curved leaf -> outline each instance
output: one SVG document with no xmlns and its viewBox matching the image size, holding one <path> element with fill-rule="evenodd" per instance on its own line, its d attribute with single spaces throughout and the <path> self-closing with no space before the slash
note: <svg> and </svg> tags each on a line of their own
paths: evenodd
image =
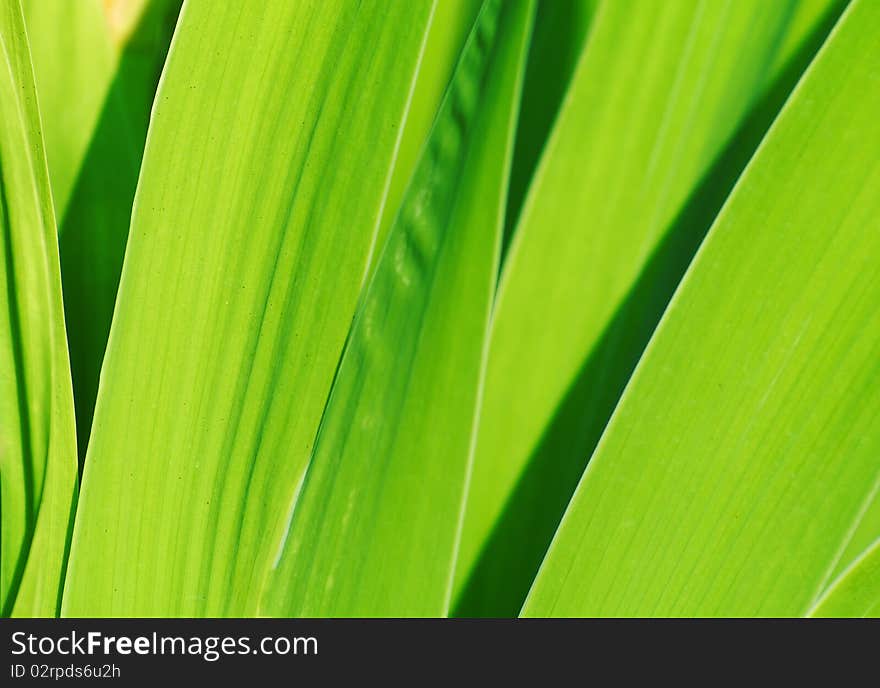
<svg viewBox="0 0 880 688">
<path fill-rule="evenodd" d="M 245 615 L 254 612 L 262 581 L 283 532 L 283 516 L 304 469 L 367 267 L 433 4 L 269 0 L 257 3 L 218 3 L 195 0 L 184 4 L 154 106 L 87 456 L 62 611 L 70 615 Z"/>
<path fill-rule="evenodd" d="M 532 3 L 486 0 L 460 62 L 353 325 L 302 487 L 291 506 L 289 529 L 268 587 L 263 614 L 305 616 L 437 616 L 447 614 L 462 506 L 465 497 L 490 310 L 495 287 L 507 185 L 524 59 L 531 27 Z"/>
<path fill-rule="evenodd" d="M 839 13 L 840 3 L 829 0 L 808 3 L 751 1 L 643 3 L 603 2 L 597 8 L 580 63 L 531 187 L 506 261 L 495 308 L 484 402 L 457 581 L 458 615 L 516 615 L 587 461 L 666 304 L 734 182 L 813 51 L 812 32 L 826 33 L 825 18 Z"/>
<path fill-rule="evenodd" d="M 97 0 L 29 0 L 27 22 L 39 40 L 34 55 L 38 92 L 47 135 L 47 151 L 56 210 L 59 220 L 61 264 L 80 457 L 84 457 L 88 441 L 102 360 L 108 337 L 153 97 L 181 0 L 119 0 L 107 3 L 109 27 Z"/>
<path fill-rule="evenodd" d="M 463 46 L 481 6 L 481 0 L 444 0 L 436 5 L 435 14 L 426 38 L 426 45 L 395 161 L 394 168 L 376 239 L 376 248 L 384 246 L 388 234 L 400 208 L 402 200 L 427 139 L 441 102 L 446 92 Z"/>
<path fill-rule="evenodd" d="M 28 30 L 36 84 L 39 99 L 55 212 L 60 224 L 64 217 L 73 188 L 100 115 L 101 108 L 113 77 L 116 56 L 100 0 L 23 0 L 22 5 Z"/>
<path fill-rule="evenodd" d="M 0 600 L 3 615 L 54 616 L 58 610 L 76 491 L 76 453 L 72 395 L 66 347 L 56 231 L 32 71 L 24 23 L 18 0 L 0 3 L 0 153 L 0 297 L 0 515 Z"/>
<path fill-rule="evenodd" d="M 518 124 L 514 156 L 508 195 L 503 252 L 512 237 L 527 189 L 571 81 L 599 0 L 540 0 L 537 5 L 534 31 L 531 42 L 523 90 L 522 107 Z"/>
<path fill-rule="evenodd" d="M 800 615 L 812 605 L 880 478 L 880 309 L 880 167 L 875 153 L 880 145 L 880 44 L 880 4 L 857 0 L 850 5 L 744 173 L 677 292 L 625 392 L 571 502 L 525 605 L 526 615 Z"/>
</svg>

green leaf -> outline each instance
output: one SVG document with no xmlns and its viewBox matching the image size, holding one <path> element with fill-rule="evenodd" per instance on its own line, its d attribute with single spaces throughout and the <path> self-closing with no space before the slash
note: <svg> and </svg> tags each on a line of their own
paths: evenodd
<svg viewBox="0 0 880 688">
<path fill-rule="evenodd" d="M 126 0 L 108 4 L 112 24 L 109 28 L 98 4 L 89 0 L 31 0 L 28 24 L 39 39 L 35 57 L 38 90 L 47 131 L 47 146 L 56 209 L 60 222 L 60 252 L 80 458 L 85 456 L 97 391 L 99 375 L 111 321 L 152 102 L 181 0 Z"/>
<path fill-rule="evenodd" d="M 432 11 L 432 3 L 376 3 L 270 0 L 258 3 L 187 2 L 182 10 L 153 110 L 116 307 L 102 373 L 72 547 L 63 611 L 70 615 L 246 615 L 254 612 L 261 584 L 283 534 L 285 514 L 305 466 L 365 274 Z"/>
<path fill-rule="evenodd" d="M 0 3 L 0 50 L 5 61 L 0 70 L 0 222 L 3 244 L 0 248 L 0 375 L 0 514 L 0 600 L 3 615 L 54 616 L 58 609 L 76 490 L 76 454 L 72 396 L 66 346 L 55 222 L 26 33 L 20 3 L 16 0 Z"/>
<path fill-rule="evenodd" d="M 481 6 L 481 0 L 443 0 L 436 4 L 410 105 L 395 160 L 394 168 L 376 239 L 376 247 L 383 247 L 397 214 L 404 195 L 430 131 L 440 104 L 445 94 L 465 41 Z"/>
<path fill-rule="evenodd" d="M 529 183 L 563 101 L 582 50 L 585 39 L 599 0 L 540 0 L 537 6 L 534 30 L 531 42 L 523 90 L 522 106 L 518 125 L 505 222 L 505 251 L 512 236 Z"/>
<path fill-rule="evenodd" d="M 628 2 L 602 2 L 595 12 L 582 57 L 529 191 L 505 265 L 494 313 L 485 395 L 457 578 L 457 615 L 516 615 L 585 465 L 666 304 L 726 196 L 802 70 L 841 9 L 841 3 L 827 0 L 806 3 L 749 1 L 641 3 L 636 13 Z"/>
<path fill-rule="evenodd" d="M 738 183 L 677 292 L 625 392 L 576 491 L 524 607 L 526 615 L 801 615 L 811 607 L 877 488 L 880 477 L 880 309 L 880 226 L 880 167 L 878 163 L 880 103 L 880 4 L 857 0 L 851 3 Z"/>
<path fill-rule="evenodd" d="M 109 333 L 130 223 L 133 203 L 155 91 L 182 0 L 148 0 L 137 24 L 127 36 L 90 145 L 83 160 L 73 193 L 60 227 L 61 263 L 79 442 L 79 457 L 84 458 L 90 431 L 101 366 Z"/>
<path fill-rule="evenodd" d="M 880 540 L 876 540 L 869 548 L 848 567 L 815 604 L 807 615 L 817 617 L 880 617 Z"/>
<path fill-rule="evenodd" d="M 466 491 L 491 304 L 495 289 L 508 178 L 522 76 L 533 11 L 533 3 L 487 0 L 475 25 L 353 325 L 302 486 L 290 508 L 290 526 L 261 611 L 271 615 L 316 616 L 438 616 L 447 614 L 462 509 Z"/>
<path fill-rule="evenodd" d="M 22 4 L 26 21 L 38 95 L 56 215 L 60 222 L 64 216 L 85 155 L 99 119 L 102 106 L 113 77 L 116 55 L 102 7 L 102 0 L 23 0 Z"/>
<path fill-rule="evenodd" d="M 872 487 L 853 522 L 851 530 L 845 536 L 837 553 L 834 558 L 834 565 L 829 567 L 822 585 L 829 583 L 837 579 L 880 535 L 880 481 L 876 481 Z"/>
</svg>

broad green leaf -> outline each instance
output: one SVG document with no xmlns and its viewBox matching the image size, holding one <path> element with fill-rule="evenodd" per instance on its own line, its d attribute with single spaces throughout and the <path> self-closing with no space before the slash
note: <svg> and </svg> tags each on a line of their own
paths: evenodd
<svg viewBox="0 0 880 688">
<path fill-rule="evenodd" d="M 22 5 L 26 19 L 42 121 L 56 215 L 61 223 L 113 77 L 116 58 L 101 0 L 23 0 Z"/>
<path fill-rule="evenodd" d="M 494 313 L 486 387 L 457 580 L 458 615 L 516 615 L 585 465 L 666 304 L 723 201 L 814 50 L 841 9 L 840 2 L 692 1 L 684 2 L 601 2 L 593 18 L 584 51 L 532 184 L 504 268 Z"/>
<path fill-rule="evenodd" d="M 97 0 L 29 0 L 27 18 L 31 34 L 40 36 L 34 56 L 39 98 L 47 133 L 47 148 L 56 209 L 59 219 L 61 263 L 80 456 L 85 455 L 97 391 L 100 369 L 109 331 L 153 97 L 181 0 L 117 0 L 105 3 L 107 19 Z"/>
<path fill-rule="evenodd" d="M 877 540 L 847 568 L 808 613 L 807 616 L 822 617 L 880 617 L 880 540 Z"/>
<path fill-rule="evenodd" d="M 89 437 L 101 366 L 109 332 L 125 250 L 134 198 L 155 91 L 182 0 L 150 0 L 144 4 L 143 13 L 121 47 L 113 78 L 89 147 L 83 160 L 72 196 L 60 226 L 61 263 L 79 442 L 79 455 L 84 458 Z"/>
<path fill-rule="evenodd" d="M 0 248 L 0 464 L 0 603 L 2 615 L 53 616 L 57 614 L 76 491 L 76 453 L 72 395 L 66 345 L 55 222 L 24 20 L 18 0 L 0 2 L 0 49 L 4 61 L 0 69 L 0 223 L 3 244 Z"/>
<path fill-rule="evenodd" d="M 433 7 L 432 3 L 362 3 L 351 0 L 269 0 L 257 3 L 220 3 L 192 0 L 183 6 L 154 105 L 87 456 L 63 605 L 68 615 L 244 615 L 255 612 L 260 586 L 284 532 L 284 518 L 307 460 L 362 284 Z"/>
<path fill-rule="evenodd" d="M 418 77 L 406 119 L 379 228 L 376 237 L 376 248 L 382 247 L 397 215 L 402 199 L 426 141 L 439 106 L 448 86 L 463 45 L 473 24 L 481 4 L 481 0 L 442 0 L 436 4 L 435 13 L 426 40 L 426 46 L 419 68 Z"/>
<path fill-rule="evenodd" d="M 802 615 L 811 607 L 876 488 L 880 467 L 880 285 L 880 166 L 878 162 L 880 103 L 880 3 L 857 0 L 850 4 L 740 180 L 676 294 L 626 390 L 568 508 L 523 610 L 528 615 Z"/>
<path fill-rule="evenodd" d="M 462 510 L 467 485 L 491 303 L 494 297 L 509 171 L 522 76 L 533 11 L 532 3 L 487 0 L 480 12 L 386 244 L 356 316 L 302 486 L 290 508 L 290 522 L 261 612 L 272 615 L 317 616 L 439 616 L 447 614 Z"/>
<path fill-rule="evenodd" d="M 534 31 L 531 42 L 523 91 L 522 107 L 518 124 L 505 223 L 505 249 L 512 235 L 528 185 L 559 110 L 580 56 L 587 32 L 599 0 L 540 0 L 537 6 Z"/>
<path fill-rule="evenodd" d="M 43 124 L 56 214 L 61 225 L 66 216 L 69 203 L 82 174 L 85 159 L 100 138 L 113 134 L 119 151 L 113 163 L 138 170 L 153 95 L 173 25 L 181 0 L 22 0 L 27 25 Z M 106 193 L 103 199 L 113 200 L 112 194 Z"/>
</svg>

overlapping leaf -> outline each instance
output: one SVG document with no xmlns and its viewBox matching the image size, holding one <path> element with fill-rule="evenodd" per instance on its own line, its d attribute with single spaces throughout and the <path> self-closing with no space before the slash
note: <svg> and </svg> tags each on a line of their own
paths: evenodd
<svg viewBox="0 0 880 688">
<path fill-rule="evenodd" d="M 880 167 L 876 153 L 880 146 L 880 44 L 880 4 L 857 0 L 851 3 L 741 179 L 674 298 L 623 396 L 567 511 L 524 609 L 527 615 L 801 615 L 811 608 L 859 527 L 880 481 L 880 283 Z"/>
<path fill-rule="evenodd" d="M 22 4 L 28 31 L 42 121 L 56 215 L 60 223 L 64 216 L 84 158 L 100 115 L 100 111 L 113 77 L 115 52 L 102 7 L 102 0 L 23 0 Z"/>
<path fill-rule="evenodd" d="M 87 458 L 64 600 L 66 614 L 200 615 L 253 613 L 262 578 L 282 536 L 285 514 L 305 465 L 365 273 L 432 12 L 432 3 L 375 3 L 271 0 L 258 3 L 185 3 L 153 111 Z"/>
<path fill-rule="evenodd" d="M 586 36 L 599 0 L 540 0 L 537 5 L 535 25 L 531 42 L 523 91 L 522 105 L 518 123 L 514 157 L 509 186 L 503 249 L 506 249 L 514 230 L 525 194 L 544 146 L 563 101 L 583 48 Z"/>
<path fill-rule="evenodd" d="M 880 617 L 880 540 L 878 540 L 853 562 L 827 590 L 808 613 L 809 616 L 822 617 Z"/>
<path fill-rule="evenodd" d="M 880 225 L 880 48 L 880 6 L 872 0 L 639 0 L 506 0 L 186 2 L 169 60 L 164 59 L 182 0 L 0 0 L 0 292 L 0 611 L 4 614 L 147 615 L 513 615 L 538 615 L 875 615 L 880 607 Z M 75 532 L 77 436 L 88 461 Z"/>
<path fill-rule="evenodd" d="M 435 5 L 435 13 L 426 38 L 426 44 L 395 160 L 394 168 L 376 237 L 376 249 L 383 247 L 388 234 L 399 210 L 403 197 L 430 132 L 441 101 L 445 94 L 465 41 L 481 6 L 481 0 L 443 0 Z"/>
<path fill-rule="evenodd" d="M 571 86 L 527 197 L 506 263 L 495 308 L 484 403 L 458 573 L 458 614 L 513 615 L 517 612 L 588 459 L 660 315 L 722 202 L 802 69 L 843 6 L 830 0 L 803 2 L 741 2 L 602 2 L 597 8 Z"/>
<path fill-rule="evenodd" d="M 109 331 L 153 97 L 181 0 L 118 0 L 104 4 L 109 14 L 105 19 L 99 0 L 28 0 L 26 14 L 30 32 L 37 42 L 33 52 L 41 110 L 47 133 L 47 151 L 59 228 L 62 275 L 75 401 L 80 458 L 84 456 L 88 440 L 101 365 Z"/>
<path fill-rule="evenodd" d="M 55 224 L 32 71 L 23 17 L 18 0 L 0 3 L 0 173 L 0 382 L 0 534 L 0 603 L 3 615 L 54 616 L 58 608 L 76 492 L 76 453 L 72 395 L 66 344 Z"/>
<path fill-rule="evenodd" d="M 488 0 L 481 10 L 387 242 L 353 324 L 304 482 L 290 509 L 290 525 L 266 593 L 262 613 L 301 616 L 443 616 L 448 610 L 461 513 L 468 479 L 491 304 L 494 295 L 520 86 L 533 12 L 532 3 Z"/>
</svg>

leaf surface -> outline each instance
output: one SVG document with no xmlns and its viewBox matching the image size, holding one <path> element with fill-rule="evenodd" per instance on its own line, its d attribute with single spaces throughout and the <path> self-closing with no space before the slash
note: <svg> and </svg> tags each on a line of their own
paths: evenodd
<svg viewBox="0 0 880 688">
<path fill-rule="evenodd" d="M 535 25 L 531 42 L 524 85 L 521 111 L 518 126 L 505 222 L 505 240 L 502 250 L 506 250 L 515 228 L 523 200 L 536 166 L 566 94 L 576 67 L 599 0 L 540 0 L 537 5 Z"/>
<path fill-rule="evenodd" d="M 63 607 L 67 615 L 248 615 L 255 611 L 261 583 L 281 538 L 285 514 L 305 466 L 365 274 L 434 4 L 270 0 L 257 3 L 186 2 L 182 10 L 153 111 L 88 450 Z"/>
<path fill-rule="evenodd" d="M 76 494 L 76 451 L 72 396 L 64 324 L 56 230 L 31 63 L 22 11 L 18 1 L 0 3 L 0 125 L 0 297 L 0 515 L 0 610 L 4 616 L 53 616 L 57 615 Z"/>
<path fill-rule="evenodd" d="M 462 509 L 468 479 L 490 311 L 495 288 L 520 87 L 534 3 L 488 0 L 481 10 L 402 205 L 352 327 L 304 482 L 290 509 L 290 527 L 268 586 L 264 614 L 301 616 L 442 616 L 447 614 Z"/>
<path fill-rule="evenodd" d="M 389 231 L 398 214 L 403 197 L 428 137 L 441 102 L 445 95 L 465 41 L 473 25 L 482 0 L 443 0 L 436 4 L 435 13 L 426 38 L 426 44 L 395 162 L 391 180 L 376 239 L 377 250 L 384 245 Z"/>
<path fill-rule="evenodd" d="M 822 591 L 880 478 L 880 313 L 880 166 L 878 160 L 880 101 L 880 4 L 856 0 L 850 4 L 738 183 L 665 314 L 581 480 L 525 605 L 525 615 L 803 615 Z"/>
<path fill-rule="evenodd" d="M 129 227 L 132 206 L 155 90 L 182 0 L 121 0 L 105 3 L 107 18 L 96 0 L 29 0 L 26 14 L 31 36 L 37 38 L 34 56 L 37 85 L 45 129 L 52 185 L 59 225 L 62 275 L 80 458 L 86 453 L 101 365 L 109 332 Z"/>
<path fill-rule="evenodd" d="M 839 2 L 641 2 L 637 4 L 602 1 L 594 13 L 580 60 L 527 196 L 504 268 L 494 312 L 487 380 L 457 582 L 457 613 L 464 615 L 513 615 L 517 614 L 569 499 L 625 385 L 669 299 L 726 196 L 806 64 L 842 7 Z"/>
<path fill-rule="evenodd" d="M 880 617 L 880 540 L 878 540 L 850 565 L 817 602 L 807 615 L 815 617 Z"/>
<path fill-rule="evenodd" d="M 74 185 L 100 115 L 101 108 L 113 77 L 116 55 L 100 0 L 23 0 L 22 4 L 28 32 L 41 114 L 55 210 L 59 223 L 63 220 Z"/>
</svg>

